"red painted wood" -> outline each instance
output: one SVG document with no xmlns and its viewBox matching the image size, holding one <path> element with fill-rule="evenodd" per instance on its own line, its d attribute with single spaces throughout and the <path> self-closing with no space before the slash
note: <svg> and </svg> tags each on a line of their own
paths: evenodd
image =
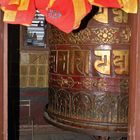
<svg viewBox="0 0 140 140">
<path fill-rule="evenodd" d="M 140 7 L 138 10 L 138 14 L 136 15 L 131 15 L 131 20 L 130 20 L 132 27 L 132 44 L 130 48 L 130 83 L 130 87 L 129 104 L 129 127 L 128 134 L 129 140 L 139 140 L 140 138 Z M 139 5 L 140 4 L 140 0 L 138 0 Z"/>
<path fill-rule="evenodd" d="M 3 28 L 4 26 L 2 22 L 2 14 L 0 11 L 0 140 L 3 140 L 3 40 L 4 42 L 3 37 Z"/>
<path fill-rule="evenodd" d="M 7 115 L 8 117 L 7 99 L 8 95 L 7 97 L 7 89 L 8 91 L 7 84 L 7 74 L 8 76 L 7 71 L 7 39 L 8 41 L 7 36 L 7 25 L 2 22 L 3 16 L 3 14 L 0 10 L 0 140 L 7 140 L 8 138 L 8 131 L 7 133 L 8 127 L 8 120 Z"/>
</svg>

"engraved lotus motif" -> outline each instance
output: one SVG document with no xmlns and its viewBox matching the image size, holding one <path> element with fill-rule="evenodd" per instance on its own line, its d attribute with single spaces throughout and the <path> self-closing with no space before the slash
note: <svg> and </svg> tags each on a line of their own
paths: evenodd
<svg viewBox="0 0 140 140">
<path fill-rule="evenodd" d="M 104 43 L 104 44 L 109 43 L 107 44 L 112 44 L 116 42 L 116 33 L 117 33 L 119 29 L 117 28 L 95 28 L 94 30 L 93 28 L 93 32 L 95 35 L 95 39 L 94 37 L 93 42 Z"/>
</svg>

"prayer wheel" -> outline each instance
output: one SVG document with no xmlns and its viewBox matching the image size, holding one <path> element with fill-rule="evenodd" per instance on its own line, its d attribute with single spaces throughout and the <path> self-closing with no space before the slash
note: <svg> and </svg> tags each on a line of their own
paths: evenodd
<svg viewBox="0 0 140 140">
<path fill-rule="evenodd" d="M 127 134 L 128 108 L 128 93 L 129 71 L 129 50 L 131 38 L 131 32 L 128 20 L 129 20 L 128 15 L 119 9 L 114 9 L 100 8 L 98 12 L 89 22 L 86 28 L 76 33 L 71 33 L 67 34 L 60 31 L 53 26 L 49 25 L 46 31 L 48 36 L 47 37 L 47 43 L 50 48 L 50 61 L 49 84 L 49 102 L 48 107 L 46 111 L 45 116 L 49 121 L 58 126 L 64 126 L 75 130 L 79 130 L 99 135 L 104 135 L 108 136 L 120 134 L 120 135 Z"/>
</svg>

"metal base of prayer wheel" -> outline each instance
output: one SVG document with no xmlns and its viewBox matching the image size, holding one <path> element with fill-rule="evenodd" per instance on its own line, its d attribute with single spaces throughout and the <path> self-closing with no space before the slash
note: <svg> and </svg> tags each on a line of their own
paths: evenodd
<svg viewBox="0 0 140 140">
<path fill-rule="evenodd" d="M 60 123 L 62 122 L 55 120 L 53 117 L 52 119 L 46 111 L 44 114 L 44 115 L 47 121 L 48 122 L 53 125 L 60 128 L 71 131 L 79 133 L 81 133 L 89 135 L 98 137 L 99 136 L 107 138 L 114 138 L 114 140 L 119 140 L 122 138 L 126 138 L 127 137 L 127 133 L 125 132 L 117 131 L 119 132 L 115 131 L 112 131 L 110 128 L 110 131 L 99 130 L 92 128 L 91 129 L 89 128 L 87 129 L 79 127 L 72 125 L 71 125 L 64 123 Z M 101 139 L 96 139 L 99 140 Z M 117 139 L 115 139 L 116 137 Z M 118 139 L 119 137 L 120 139 Z"/>
<path fill-rule="evenodd" d="M 47 31 L 48 36 L 47 41 L 50 48 L 50 69 L 49 76 L 50 74 L 49 83 L 49 102 L 47 110 L 45 117 L 54 124 L 58 126 L 63 126 L 77 130 L 87 132 L 94 135 L 115 136 L 126 136 L 127 132 L 128 108 L 128 90 L 129 68 L 129 50 L 131 33 L 130 28 L 128 24 L 128 15 L 119 9 L 111 9 L 101 8 L 96 16 L 92 19 L 90 21 L 85 29 L 77 33 L 66 34 L 60 31 L 52 26 L 48 26 Z"/>
</svg>

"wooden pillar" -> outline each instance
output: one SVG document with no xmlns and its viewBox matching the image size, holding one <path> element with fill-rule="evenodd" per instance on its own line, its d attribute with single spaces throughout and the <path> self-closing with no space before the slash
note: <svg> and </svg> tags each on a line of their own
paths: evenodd
<svg viewBox="0 0 140 140">
<path fill-rule="evenodd" d="M 137 15 L 131 15 L 132 29 L 132 44 L 130 48 L 130 87 L 129 104 L 129 127 L 128 134 L 129 140 L 139 140 L 140 138 L 140 7 L 139 7 Z M 140 0 L 138 0 L 139 5 L 140 4 Z"/>
<path fill-rule="evenodd" d="M 3 30 L 4 28 L 4 33 L 3 34 L 4 38 L 3 53 L 3 140 L 8 140 L 8 28 L 6 23 L 4 23 L 4 27 Z"/>
<path fill-rule="evenodd" d="M 7 28 L 6 23 L 5 25 L 2 21 L 2 17 L 3 15 L 1 11 L 0 12 L 0 140 L 7 140 L 7 130 L 8 126 L 7 117 Z"/>
<path fill-rule="evenodd" d="M 3 133 L 2 135 L 3 131 L 3 114 L 2 116 L 3 112 L 3 99 L 2 101 L 3 97 L 3 86 L 2 88 L 3 84 L 3 66 L 2 68 L 3 64 L 3 53 L 2 55 L 3 49 L 3 27 L 2 18 L 2 14 L 0 11 L 0 139 L 3 140 Z"/>
</svg>

